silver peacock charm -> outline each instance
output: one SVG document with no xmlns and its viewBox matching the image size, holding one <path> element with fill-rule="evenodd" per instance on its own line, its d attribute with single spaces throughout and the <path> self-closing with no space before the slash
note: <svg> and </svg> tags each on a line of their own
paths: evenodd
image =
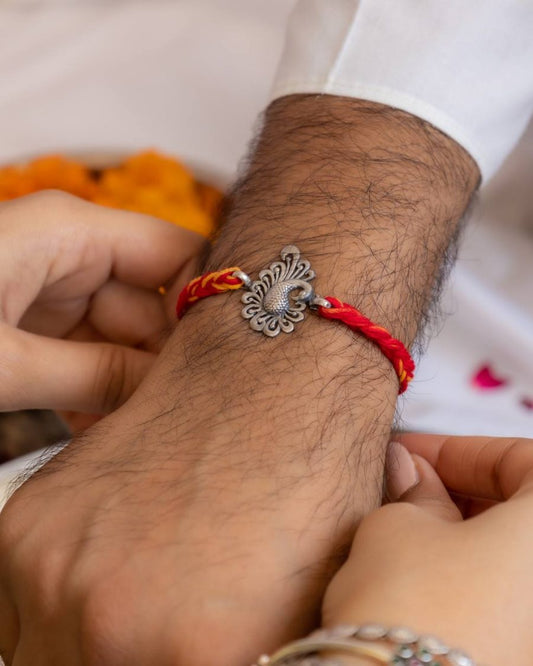
<svg viewBox="0 0 533 666">
<path fill-rule="evenodd" d="M 315 273 L 307 260 L 301 258 L 300 250 L 294 244 L 283 248 L 280 254 L 281 260 L 273 262 L 270 266 L 259 273 L 258 280 L 254 281 L 243 271 L 235 271 L 234 276 L 242 280 L 245 291 L 240 301 L 245 305 L 242 311 L 243 318 L 249 321 L 250 327 L 255 331 L 261 332 L 269 337 L 276 337 L 280 332 L 291 333 L 296 323 L 304 319 L 306 308 L 332 307 L 328 301 L 315 294 L 311 281 L 315 278 Z"/>
</svg>

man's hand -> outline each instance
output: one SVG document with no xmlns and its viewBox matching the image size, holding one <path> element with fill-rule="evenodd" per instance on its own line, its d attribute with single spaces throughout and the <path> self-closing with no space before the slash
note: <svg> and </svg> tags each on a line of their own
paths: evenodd
<svg viewBox="0 0 533 666">
<path fill-rule="evenodd" d="M 373 345 L 344 327 L 309 315 L 293 334 L 267 339 L 251 331 L 241 318 L 239 297 L 228 293 L 197 304 L 188 312 L 135 395 L 121 408 L 68 447 L 12 497 L 0 519 L 0 651 L 10 666 L 125 666 L 133 663 L 143 666 L 246 666 L 260 653 L 309 628 L 315 622 L 323 589 L 344 555 L 357 520 L 380 502 L 384 457 L 398 389 L 397 377 L 389 363 Z M 467 154 L 451 140 L 417 119 L 385 107 L 336 97 L 301 97 L 277 100 L 267 112 L 265 128 L 245 178 L 234 193 L 233 210 L 216 243 L 208 269 L 238 264 L 252 276 L 276 258 L 282 246 L 294 242 L 316 270 L 316 291 L 350 301 L 409 345 L 431 300 L 444 255 L 477 182 L 477 170 Z"/>
<path fill-rule="evenodd" d="M 169 299 L 165 301 L 156 289 L 178 275 L 190 259 L 198 253 L 204 242 L 199 235 L 145 215 L 123 212 L 95 205 L 57 191 L 49 191 L 0 204 L 0 329 L 2 340 L 0 359 L 0 410 L 32 408 L 70 409 L 88 412 L 104 413 L 116 408 L 130 396 L 150 367 L 170 327 L 174 309 Z M 179 282 L 184 285 L 190 276 L 181 274 Z"/>
</svg>

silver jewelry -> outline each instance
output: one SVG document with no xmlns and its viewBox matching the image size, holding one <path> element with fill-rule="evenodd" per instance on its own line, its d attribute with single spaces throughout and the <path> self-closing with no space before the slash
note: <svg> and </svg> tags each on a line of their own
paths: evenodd
<svg viewBox="0 0 533 666">
<path fill-rule="evenodd" d="M 259 273 L 258 280 L 254 281 L 243 271 L 237 270 L 232 274 L 242 281 L 245 291 L 240 301 L 246 306 L 241 311 L 243 318 L 249 320 L 251 329 L 261 332 L 269 337 L 276 337 L 280 332 L 291 333 L 296 323 L 304 319 L 306 308 L 316 309 L 320 306 L 330 308 L 331 304 L 325 299 L 316 294 L 311 282 L 316 276 L 308 261 L 301 258 L 300 250 L 294 244 L 283 248 L 280 254 L 281 261 L 273 262 L 270 266 Z"/>
<path fill-rule="evenodd" d="M 358 626 L 342 625 L 329 629 L 319 629 L 306 638 L 292 643 L 282 648 L 271 656 L 263 655 L 254 666 L 287 666 L 291 664 L 303 666 L 306 662 L 302 657 L 314 659 L 316 654 L 326 651 L 348 652 L 372 659 L 376 662 L 390 666 L 477 666 L 472 658 L 460 650 L 449 648 L 438 638 L 428 635 L 420 635 L 405 627 L 387 628 L 379 624 L 366 624 Z M 324 660 L 316 663 L 324 666 Z M 314 662 L 309 662 L 309 666 L 314 666 Z"/>
<path fill-rule="evenodd" d="M 324 657 L 318 657 L 314 656 L 312 657 L 297 657 L 286 662 L 287 666 L 343 666 L 337 659 L 327 659 Z"/>
</svg>

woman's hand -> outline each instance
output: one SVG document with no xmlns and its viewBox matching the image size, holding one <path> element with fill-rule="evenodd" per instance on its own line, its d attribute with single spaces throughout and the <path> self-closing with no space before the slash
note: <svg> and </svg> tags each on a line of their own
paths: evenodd
<svg viewBox="0 0 533 666">
<path fill-rule="evenodd" d="M 406 435 L 401 440 L 412 456 L 402 446 L 394 445 L 390 459 L 389 492 L 396 496 L 404 491 L 397 501 L 373 512 L 363 520 L 355 536 L 350 557 L 329 586 L 323 606 L 324 626 L 342 623 L 378 622 L 390 626 L 397 625 L 408 626 L 420 632 L 436 634 L 448 643 L 462 647 L 481 663 L 496 664 L 512 662 L 514 666 L 530 666 L 533 653 L 533 469 L 533 441 L 524 439 Z M 454 503 L 448 491 L 458 494 L 460 500 Z"/>
<path fill-rule="evenodd" d="M 95 205 L 58 191 L 49 191 L 0 204 L 0 330 L 2 345 L 0 360 L 0 410 L 31 408 L 68 409 L 96 413 L 108 412 L 124 402 L 135 389 L 149 368 L 173 320 L 173 302 L 177 291 L 192 275 L 192 263 L 205 242 L 199 235 L 145 215 L 120 211 Z M 166 299 L 158 293 L 157 287 L 173 284 Z"/>
</svg>

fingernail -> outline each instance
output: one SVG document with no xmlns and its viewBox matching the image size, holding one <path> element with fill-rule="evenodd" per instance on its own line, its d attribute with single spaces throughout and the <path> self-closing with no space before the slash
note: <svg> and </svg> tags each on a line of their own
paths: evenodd
<svg viewBox="0 0 533 666">
<path fill-rule="evenodd" d="M 386 472 L 386 494 L 389 500 L 395 501 L 419 483 L 419 475 L 416 466 L 412 457 L 406 448 L 398 442 L 394 441 L 389 443 L 389 448 L 387 453 Z"/>
</svg>

